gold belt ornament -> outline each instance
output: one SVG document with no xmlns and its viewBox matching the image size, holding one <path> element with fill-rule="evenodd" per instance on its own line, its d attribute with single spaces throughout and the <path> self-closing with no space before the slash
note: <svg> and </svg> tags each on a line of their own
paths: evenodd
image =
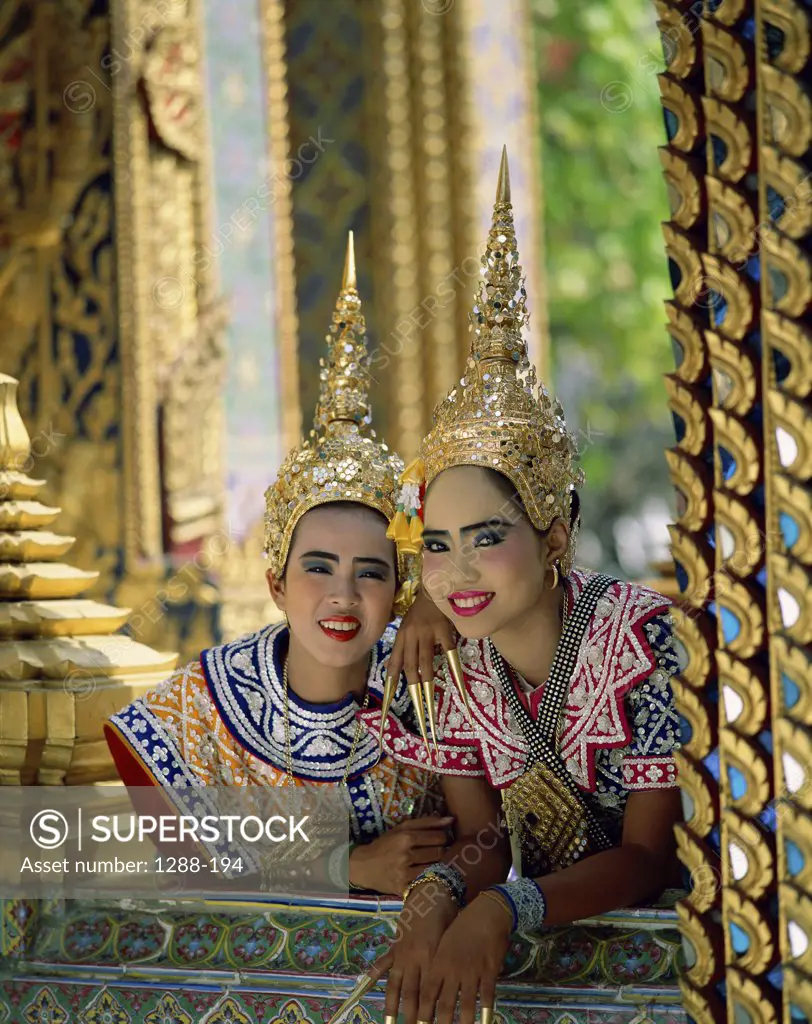
<svg viewBox="0 0 812 1024">
<path fill-rule="evenodd" d="M 506 822 L 511 832 L 517 835 L 524 845 L 523 836 L 532 835 L 536 852 L 540 852 L 548 860 L 550 869 L 554 870 L 571 864 L 586 852 L 589 836 L 589 824 L 583 803 L 569 787 L 541 762 L 537 761 L 505 791 L 503 800 Z"/>
</svg>

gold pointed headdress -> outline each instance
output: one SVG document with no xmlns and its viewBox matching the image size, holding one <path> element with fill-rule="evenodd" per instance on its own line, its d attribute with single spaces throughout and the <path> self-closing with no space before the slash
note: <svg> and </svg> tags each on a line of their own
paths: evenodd
<svg viewBox="0 0 812 1024">
<path fill-rule="evenodd" d="M 530 364 L 522 330 L 528 319 L 523 273 L 519 261 L 511 201 L 507 152 L 503 149 L 493 219 L 482 261 L 482 274 L 476 302 L 469 316 L 472 344 L 464 376 L 435 410 L 433 427 L 421 445 L 420 455 L 426 487 L 445 469 L 466 465 L 487 467 L 500 472 L 511 481 L 536 529 L 545 530 L 560 516 L 569 526 L 573 491 L 584 483 L 583 471 L 577 467 L 578 450 L 574 437 L 568 432 L 560 403 L 552 399 L 543 383 L 536 389 L 536 373 Z M 565 575 L 571 568 L 575 536 L 571 538 L 570 553 L 562 566 Z"/>
<path fill-rule="evenodd" d="M 303 514 L 314 507 L 340 501 L 359 503 L 381 512 L 390 523 L 396 512 L 397 481 L 403 470 L 403 461 L 384 444 L 377 441 L 371 426 L 371 414 L 368 395 L 369 363 L 366 341 L 366 326 L 357 289 L 353 236 L 350 231 L 341 288 L 327 336 L 327 356 L 320 361 L 320 395 L 311 436 L 298 448 L 291 451 L 281 466 L 277 479 L 266 491 L 265 550 L 273 575 L 281 576 L 284 570 L 293 533 Z M 401 555 L 401 579 L 403 575 L 403 559 Z"/>
</svg>

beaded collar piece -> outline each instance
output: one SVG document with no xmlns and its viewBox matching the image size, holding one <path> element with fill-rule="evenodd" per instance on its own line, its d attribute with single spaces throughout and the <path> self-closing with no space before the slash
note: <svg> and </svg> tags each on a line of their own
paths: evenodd
<svg viewBox="0 0 812 1024">
<path fill-rule="evenodd" d="M 283 673 L 288 644 L 288 627 L 283 623 L 203 652 L 201 662 L 210 693 L 223 722 L 238 742 L 258 758 L 284 771 L 288 768 L 284 718 L 286 697 Z M 359 704 L 351 695 L 334 704 L 315 705 L 302 700 L 291 689 L 289 696 L 291 754 L 294 773 L 299 778 L 322 782 L 341 782 L 356 733 Z M 382 694 L 383 663 L 394 643 L 395 627 L 389 626 L 370 654 L 369 688 L 372 697 L 380 701 Z M 365 730 L 356 743 L 350 780 L 370 769 L 379 760 L 379 748 L 375 737 Z M 409 705 L 404 688 L 397 696 L 393 707 L 399 714 Z"/>
</svg>

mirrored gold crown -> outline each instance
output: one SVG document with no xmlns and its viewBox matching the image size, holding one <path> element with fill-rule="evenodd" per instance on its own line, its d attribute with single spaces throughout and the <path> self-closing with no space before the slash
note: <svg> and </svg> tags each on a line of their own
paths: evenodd
<svg viewBox="0 0 812 1024">
<path fill-rule="evenodd" d="M 433 426 L 420 448 L 426 486 L 444 469 L 466 465 L 489 467 L 500 472 L 512 482 L 535 528 L 546 531 L 558 516 L 569 525 L 573 490 L 583 485 L 583 471 L 577 467 L 578 451 L 574 437 L 567 429 L 561 404 L 553 400 L 543 384 L 537 387 L 535 370 L 530 364 L 522 330 L 528 319 L 524 280 L 518 252 L 511 201 L 507 152 L 503 150 L 493 217 L 484 255 L 477 300 L 469 316 L 472 344 L 464 376 L 435 410 Z"/>
<path fill-rule="evenodd" d="M 320 396 L 310 438 L 289 454 L 281 466 L 277 480 L 266 490 L 265 549 L 271 570 L 276 577 L 283 574 L 293 533 L 303 514 L 316 506 L 341 501 L 360 503 L 378 511 L 390 522 L 396 513 L 397 481 L 403 469 L 403 461 L 384 444 L 377 441 L 371 426 L 371 413 L 368 394 L 369 370 L 365 322 L 357 289 L 353 236 L 350 231 L 341 288 L 332 317 L 330 333 L 326 335 L 327 355 L 320 362 Z"/>
</svg>

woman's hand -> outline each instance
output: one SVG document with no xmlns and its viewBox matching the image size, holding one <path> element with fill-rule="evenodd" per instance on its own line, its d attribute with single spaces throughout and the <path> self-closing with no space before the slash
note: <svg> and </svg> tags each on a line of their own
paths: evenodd
<svg viewBox="0 0 812 1024">
<path fill-rule="evenodd" d="M 354 886 L 400 897 L 410 882 L 428 865 L 441 860 L 448 845 L 448 830 L 454 821 L 454 817 L 427 816 L 408 820 L 394 827 L 372 842 L 354 848 L 349 859 L 349 878 Z"/>
<path fill-rule="evenodd" d="M 480 895 L 462 911 L 445 931 L 426 975 L 421 973 L 420 994 L 416 1017 L 405 1015 L 406 1024 L 414 1024 L 415 1019 L 432 1022 L 436 1018 L 437 1024 L 452 1024 L 459 999 L 459 1024 L 474 1024 L 476 1017 L 476 1001 L 479 993 L 480 1006 L 494 1009 L 497 978 L 501 972 L 509 949 L 513 923 L 510 909 L 493 898 Z"/>
<path fill-rule="evenodd" d="M 396 940 L 388 952 L 374 964 L 369 974 L 377 980 L 388 972 L 384 1013 L 386 1017 L 400 1020 L 399 1011 L 408 1024 L 414 1024 L 418 1017 L 417 1010 L 422 986 L 429 974 L 435 953 L 445 933 L 460 911 L 445 886 L 428 881 L 416 888 L 405 903 L 398 922 Z M 433 1020 L 433 1015 L 420 1019 Z"/>
<path fill-rule="evenodd" d="M 402 620 L 387 666 L 387 677 L 397 679 L 405 670 L 408 684 L 419 683 L 434 678 L 434 658 L 438 645 L 444 652 L 456 647 L 456 633 L 449 620 L 440 612 L 435 603 L 420 590 L 413 604 Z"/>
</svg>

